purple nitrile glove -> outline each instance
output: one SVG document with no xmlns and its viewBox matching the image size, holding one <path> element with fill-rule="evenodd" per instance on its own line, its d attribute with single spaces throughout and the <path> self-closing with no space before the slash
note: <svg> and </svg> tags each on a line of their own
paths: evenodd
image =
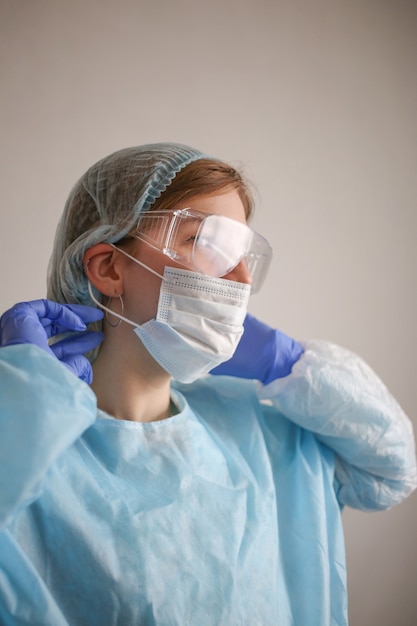
<svg viewBox="0 0 417 626">
<path fill-rule="evenodd" d="M 304 351 L 303 347 L 296 341 L 278 330 L 272 328 L 248 313 L 244 322 L 244 333 L 232 358 L 213 369 L 210 373 L 216 375 L 226 375 L 259 380 L 266 385 L 275 379 L 287 376 L 290 372 L 295 362 L 300 358 Z"/>
<path fill-rule="evenodd" d="M 87 324 L 102 319 L 103 313 L 99 310 L 88 306 L 72 304 L 61 304 L 44 299 L 28 302 L 18 303 L 3 314 L 0 320 L 0 347 L 21 344 L 31 344 L 36 345 L 57 358 L 82 380 L 88 383 L 92 382 L 92 370 L 88 359 L 82 355 L 97 346 L 103 340 L 103 334 L 99 332 L 86 332 Z M 55 335 L 70 332 L 77 333 L 50 346 L 47 340 Z"/>
</svg>

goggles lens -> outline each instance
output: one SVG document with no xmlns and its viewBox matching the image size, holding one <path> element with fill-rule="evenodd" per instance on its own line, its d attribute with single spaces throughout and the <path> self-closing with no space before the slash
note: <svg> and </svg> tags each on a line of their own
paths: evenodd
<svg viewBox="0 0 417 626">
<path fill-rule="evenodd" d="M 268 241 L 246 225 L 225 216 L 199 213 L 188 209 L 172 211 L 149 211 L 143 213 L 137 227 L 136 237 L 146 242 L 162 252 L 172 259 L 200 273 L 215 277 L 221 277 L 232 271 L 242 260 L 246 265 L 252 277 L 252 292 L 256 293 L 260 288 L 267 273 L 272 257 L 272 251 Z"/>
</svg>

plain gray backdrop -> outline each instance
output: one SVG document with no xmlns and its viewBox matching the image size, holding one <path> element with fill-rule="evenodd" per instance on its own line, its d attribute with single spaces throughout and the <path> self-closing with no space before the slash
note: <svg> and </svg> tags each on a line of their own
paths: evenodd
<svg viewBox="0 0 417 626">
<path fill-rule="evenodd" d="M 89 165 L 116 149 L 147 142 L 176 140 L 242 166 L 256 187 L 257 209 L 253 225 L 270 240 L 275 253 L 273 267 L 262 292 L 251 299 L 250 310 L 268 323 L 300 339 L 323 338 L 345 346 L 363 356 L 385 382 L 414 421 L 417 393 L 415 359 L 416 343 L 417 123 L 417 3 L 412 0 L 150 0 L 0 0 L 1 116 L 1 225 L 0 234 L 1 312 L 18 301 L 44 297 L 46 269 L 56 225 L 70 188 Z M 417 494 L 388 512 L 367 514 L 346 509 L 343 515 L 346 533 L 351 626 L 414 626 L 417 622 L 417 559 L 416 534 Z"/>
</svg>

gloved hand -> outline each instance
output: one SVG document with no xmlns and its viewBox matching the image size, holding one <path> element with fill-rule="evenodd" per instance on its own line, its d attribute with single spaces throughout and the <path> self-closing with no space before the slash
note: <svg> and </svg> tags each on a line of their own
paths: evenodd
<svg viewBox="0 0 417 626">
<path fill-rule="evenodd" d="M 0 347 L 27 343 L 36 345 L 57 358 L 82 380 L 88 383 L 92 382 L 92 368 L 87 358 L 82 355 L 97 346 L 103 340 L 103 334 L 99 332 L 86 332 L 86 324 L 97 321 L 103 317 L 103 312 L 92 307 L 74 304 L 68 305 L 59 304 L 50 300 L 43 299 L 17 304 L 3 314 L 0 320 Z M 49 338 L 61 333 L 66 333 L 71 331 L 80 332 L 51 345 L 47 344 Z"/>
<path fill-rule="evenodd" d="M 268 326 L 248 313 L 244 322 L 244 333 L 232 358 L 213 369 L 210 373 L 216 375 L 226 375 L 259 380 L 266 385 L 275 379 L 287 376 L 291 371 L 294 364 L 300 357 L 304 351 L 301 345 L 283 333 Z"/>
</svg>

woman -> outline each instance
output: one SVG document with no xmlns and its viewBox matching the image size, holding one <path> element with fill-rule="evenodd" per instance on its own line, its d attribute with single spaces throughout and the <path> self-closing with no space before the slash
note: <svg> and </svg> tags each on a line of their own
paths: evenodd
<svg viewBox="0 0 417 626">
<path fill-rule="evenodd" d="M 7 624 L 89 624 L 313 625 L 347 624 L 346 580 L 341 510 L 345 504 L 365 510 L 385 509 L 403 500 L 417 485 L 412 425 L 379 379 L 357 356 L 326 342 L 299 343 L 246 314 L 249 292 L 260 288 L 271 257 L 269 244 L 246 225 L 253 206 L 247 186 L 236 170 L 189 147 L 175 144 L 154 144 L 115 152 L 89 169 L 72 190 L 58 228 L 48 279 L 48 299 L 16 305 L 1 318 L 0 382 L 2 402 L 0 448 L 2 490 L 0 509 L 0 622 Z M 89 323 L 100 324 L 101 308 L 107 312 L 101 330 L 84 332 Z M 68 331 L 72 333 L 54 344 L 47 341 Z M 91 350 L 92 368 L 82 353 Z"/>
</svg>

